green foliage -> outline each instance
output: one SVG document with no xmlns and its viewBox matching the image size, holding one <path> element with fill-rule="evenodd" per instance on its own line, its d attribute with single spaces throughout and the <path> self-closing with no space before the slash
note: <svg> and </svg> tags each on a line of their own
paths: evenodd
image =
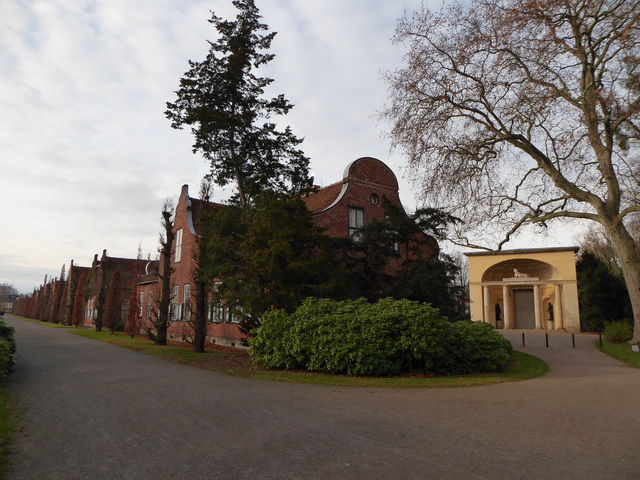
<svg viewBox="0 0 640 480">
<path fill-rule="evenodd" d="M 314 224 L 310 214 L 300 197 L 262 194 L 250 207 L 244 208 L 234 205 L 224 206 L 204 220 L 199 231 L 203 232 L 200 250 L 200 276 L 204 279 L 223 279 L 213 294 L 215 302 L 223 301 L 230 305 L 240 305 L 237 314 L 249 321 L 258 321 L 266 311 L 278 309 L 293 312 L 307 296 L 343 298 L 352 292 L 350 279 L 333 257 L 334 251 L 329 240 Z"/>
<path fill-rule="evenodd" d="M 15 328 L 9 325 L 2 319 L 0 319 L 0 378 L 6 376 L 14 364 L 13 358 L 15 354 L 17 346 L 14 336 Z"/>
<path fill-rule="evenodd" d="M 383 220 L 372 220 L 359 230 L 354 247 L 355 254 L 351 259 L 353 271 L 358 272 L 358 283 L 361 288 L 361 295 L 372 301 L 386 297 L 430 303 L 452 320 L 466 319 L 464 299 L 453 281 L 458 268 L 449 256 L 443 255 L 438 258 L 432 258 L 439 252 L 435 239 L 442 239 L 447 226 L 458 224 L 460 220 L 439 209 L 429 208 L 419 209 L 408 216 L 402 208 L 391 203 L 385 197 L 383 204 L 388 216 Z"/>
<path fill-rule="evenodd" d="M 275 122 L 269 121 L 272 117 L 287 114 L 292 107 L 282 94 L 272 98 L 263 98 L 264 91 L 272 83 L 273 79 L 255 76 L 254 71 L 272 61 L 274 54 L 265 53 L 270 47 L 276 32 L 268 32 L 268 26 L 260 22 L 261 16 L 253 0 L 233 0 L 233 5 L 239 10 L 235 20 L 224 20 L 213 13 L 209 22 L 216 28 L 217 40 L 209 43 L 210 48 L 206 59 L 200 62 L 189 61 L 190 68 L 181 80 L 175 103 L 167 103 L 166 117 L 171 120 L 173 128 L 181 129 L 188 124 L 195 139 L 192 151 L 201 153 L 211 164 L 211 175 L 216 184 L 224 186 L 230 183 L 236 183 L 239 204 L 247 206 L 255 196 L 264 191 L 300 191 L 308 186 L 308 158 L 296 147 L 303 141 L 293 135 L 290 129 L 278 130 Z"/>
<path fill-rule="evenodd" d="M 322 374 L 307 371 L 267 370 L 256 368 L 253 363 L 248 361 L 244 351 L 223 350 L 208 350 L 205 354 L 195 353 L 182 346 L 157 346 L 148 340 L 138 337 L 132 339 L 125 335 L 117 333 L 113 335 L 92 330 L 71 330 L 70 333 L 116 345 L 146 354 L 158 356 L 167 360 L 200 368 L 248 378 L 277 381 L 321 384 L 337 386 L 396 388 L 417 388 L 432 387 L 436 388 L 465 387 L 524 380 L 543 375 L 548 371 L 548 365 L 538 358 L 515 351 L 503 372 L 493 373 L 447 376 L 417 375 L 409 375 L 390 377 L 371 377 Z"/>
<path fill-rule="evenodd" d="M 595 255 L 589 252 L 584 252 L 581 256 L 576 265 L 578 281 L 581 330 L 586 331 L 601 331 L 605 323 L 625 318 L 633 318 L 628 292 L 623 278 L 613 273 L 607 264 Z"/>
<path fill-rule="evenodd" d="M 640 368 L 640 354 L 631 350 L 631 346 L 627 343 L 611 343 L 607 341 L 602 343 L 601 346 L 599 340 L 594 343 L 599 350 L 621 362 L 628 364 L 636 368 Z"/>
<path fill-rule="evenodd" d="M 604 323 L 604 330 L 603 334 L 605 339 L 609 342 L 614 343 L 619 343 L 628 342 L 633 336 L 633 326 L 626 321 L 612 321 Z"/>
<path fill-rule="evenodd" d="M 475 372 L 500 371 L 508 362 L 512 353 L 511 345 L 489 325 L 466 322 L 451 323 L 441 316 L 437 310 L 429 305 L 405 300 L 383 299 L 376 303 L 369 303 L 364 299 L 337 302 L 329 300 L 308 298 L 292 315 L 282 311 L 270 312 L 264 316 L 262 325 L 250 341 L 250 353 L 254 361 L 272 369 L 305 369 L 314 371 L 355 375 L 391 375 L 406 371 L 430 372 L 440 374 L 459 374 Z"/>
<path fill-rule="evenodd" d="M 454 335 L 453 343 L 456 347 L 454 353 L 456 373 L 489 372 L 502 369 L 508 363 L 512 353 L 511 344 L 506 341 L 490 324 L 482 322 L 461 321 L 452 324 Z"/>
</svg>

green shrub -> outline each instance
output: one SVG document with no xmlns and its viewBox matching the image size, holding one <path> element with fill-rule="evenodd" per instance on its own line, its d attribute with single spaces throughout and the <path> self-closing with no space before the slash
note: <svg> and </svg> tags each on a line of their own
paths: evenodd
<svg viewBox="0 0 640 480">
<path fill-rule="evenodd" d="M 292 369 L 303 368 L 302 364 L 296 360 L 296 356 L 291 353 L 295 348 L 296 340 L 292 335 L 291 316 L 287 314 L 284 310 L 277 310 L 266 314 L 265 313 L 261 326 L 253 332 L 260 332 L 260 334 L 250 339 L 250 350 L 253 360 L 271 369 Z"/>
<path fill-rule="evenodd" d="M 625 321 L 613 321 L 611 322 L 606 322 L 604 328 L 604 338 L 608 341 L 612 343 L 621 343 L 629 341 L 633 336 L 633 326 Z"/>
<path fill-rule="evenodd" d="M 453 345 L 455 346 L 452 373 L 463 374 L 478 372 L 490 372 L 503 370 L 511 358 L 512 352 L 512 345 L 488 323 L 467 321 L 460 321 L 452 325 L 454 333 Z"/>
<path fill-rule="evenodd" d="M 389 375 L 407 371 L 415 371 L 445 374 L 497 371 L 505 366 L 511 355 L 511 345 L 489 325 L 470 322 L 451 323 L 441 316 L 437 310 L 429 305 L 405 300 L 384 299 L 374 304 L 362 299 L 338 302 L 320 299 L 307 299 L 293 314 L 277 311 L 265 314 L 261 327 L 254 331 L 255 337 L 251 339 L 249 351 L 254 361 L 272 369 L 303 369 L 331 373 L 344 373 L 352 375 Z"/>
<path fill-rule="evenodd" d="M 0 378 L 6 376 L 7 374 L 14 364 L 13 358 L 17 347 L 14 336 L 15 328 L 7 324 L 4 320 L 0 319 Z"/>
</svg>

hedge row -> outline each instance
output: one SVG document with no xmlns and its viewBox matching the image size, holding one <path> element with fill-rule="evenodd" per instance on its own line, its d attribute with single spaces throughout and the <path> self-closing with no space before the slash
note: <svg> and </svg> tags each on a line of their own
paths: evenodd
<svg viewBox="0 0 640 480">
<path fill-rule="evenodd" d="M 4 321 L 4 319 L 0 318 L 0 378 L 5 377 L 14 364 L 13 358 L 16 351 L 16 342 L 14 336 L 15 329 Z"/>
<path fill-rule="evenodd" d="M 373 304 L 364 299 L 338 302 L 321 299 L 307 299 L 292 315 L 280 310 L 265 314 L 261 327 L 254 331 L 255 337 L 251 339 L 249 351 L 254 361 L 270 369 L 301 369 L 330 373 L 358 375 L 391 375 L 409 371 L 442 374 L 461 374 L 498 371 L 504 368 L 511 357 L 512 345 L 488 324 L 466 321 L 452 323 L 440 315 L 438 310 L 426 304 L 404 300 L 385 299 Z"/>
</svg>

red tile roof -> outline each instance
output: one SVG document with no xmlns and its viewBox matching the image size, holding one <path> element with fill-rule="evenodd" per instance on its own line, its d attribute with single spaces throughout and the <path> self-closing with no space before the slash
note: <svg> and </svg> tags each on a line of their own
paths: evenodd
<svg viewBox="0 0 640 480">
<path fill-rule="evenodd" d="M 341 181 L 319 189 L 302 198 L 309 210 L 313 213 L 319 212 L 330 206 L 337 198 L 345 181 Z"/>
</svg>

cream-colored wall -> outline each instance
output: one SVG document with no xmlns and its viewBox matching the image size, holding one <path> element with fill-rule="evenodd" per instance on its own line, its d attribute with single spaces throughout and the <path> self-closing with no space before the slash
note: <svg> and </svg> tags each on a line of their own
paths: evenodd
<svg viewBox="0 0 640 480">
<path fill-rule="evenodd" d="M 562 282 L 563 298 L 562 307 L 564 328 L 569 331 L 580 331 L 576 268 L 575 267 L 575 252 L 574 248 L 544 251 L 534 250 L 529 251 L 521 250 L 514 252 L 504 252 L 497 254 L 468 255 L 470 290 L 470 310 L 472 321 L 484 321 L 482 278 L 486 271 L 494 265 L 512 260 L 535 260 L 552 265 L 556 271 L 553 280 Z M 541 297 L 544 321 L 545 326 L 547 317 L 545 305 L 545 299 L 554 299 L 554 286 L 547 284 L 542 287 Z M 495 285 L 491 290 L 491 299 L 490 318 L 485 320 L 493 323 L 495 300 L 502 297 L 502 293 L 496 291 Z"/>
<path fill-rule="evenodd" d="M 577 279 L 575 267 L 575 254 L 573 250 L 563 250 L 561 251 L 522 253 L 515 253 L 511 254 L 507 253 L 480 255 L 474 255 L 468 256 L 469 268 L 469 277 L 470 283 L 481 282 L 483 274 L 487 269 L 496 264 L 512 260 L 530 259 L 544 262 L 553 265 L 558 271 L 560 278 L 566 281 L 575 280 Z"/>
</svg>

